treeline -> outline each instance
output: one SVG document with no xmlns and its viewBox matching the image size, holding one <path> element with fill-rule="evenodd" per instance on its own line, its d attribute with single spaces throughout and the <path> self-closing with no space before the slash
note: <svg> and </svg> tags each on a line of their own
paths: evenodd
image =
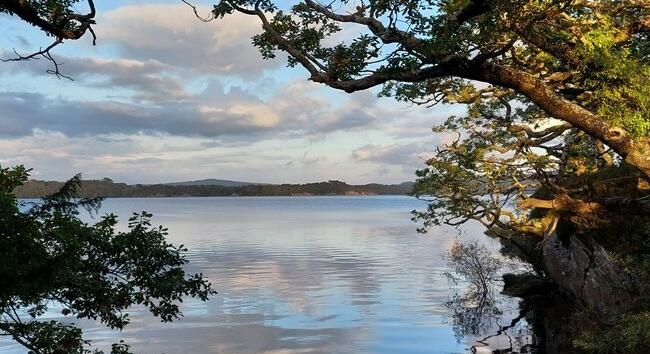
<svg viewBox="0 0 650 354">
<path fill-rule="evenodd" d="M 262 185 L 251 185 L 236 187 L 229 187 L 214 185 L 177 186 L 165 184 L 145 185 L 129 185 L 122 183 L 115 183 L 109 179 L 102 180 L 84 180 L 79 191 L 82 197 L 98 197 L 117 198 L 140 197 L 203 197 L 226 196 L 289 196 L 312 195 L 322 196 L 329 195 L 404 195 L 410 192 L 412 188 L 412 183 L 406 183 L 391 185 L 376 184 L 352 185 L 339 181 L 335 181 L 301 184 Z M 20 198 L 36 198 L 54 193 L 62 186 L 64 182 L 32 180 L 15 189 L 16 195 Z"/>
</svg>

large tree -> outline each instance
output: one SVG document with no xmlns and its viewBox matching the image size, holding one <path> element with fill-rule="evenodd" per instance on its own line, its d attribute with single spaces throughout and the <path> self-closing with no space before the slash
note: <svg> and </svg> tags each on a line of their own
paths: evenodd
<svg viewBox="0 0 650 354">
<path fill-rule="evenodd" d="M 538 274 L 552 279 L 567 294 L 602 314 L 619 314 L 594 318 L 595 325 L 568 320 L 572 330 L 587 330 L 573 345 L 596 352 L 640 352 L 649 346 L 650 226 L 650 12 L 650 0 L 334 0 L 330 1 L 302 0 L 287 9 L 284 2 L 265 0 L 222 0 L 213 7 L 211 19 L 218 19 L 236 12 L 259 19 L 263 31 L 252 39 L 264 58 L 273 58 L 278 50 L 288 53 L 290 66 L 303 66 L 311 80 L 348 93 L 375 88 L 380 94 L 416 104 L 458 103 L 467 105 L 467 115 L 450 117 L 433 129 L 450 135 L 453 141 L 440 147 L 419 173 L 413 193 L 429 200 L 427 209 L 414 214 L 424 227 L 441 224 L 459 225 L 471 220 L 479 221 L 504 242 L 504 252 L 528 260 Z M 595 259 L 595 250 L 606 250 L 608 255 Z M 587 288 L 605 296 L 597 299 Z"/>
<path fill-rule="evenodd" d="M 300 1 L 287 13 L 268 0 L 223 0 L 214 7 L 214 16 L 220 17 L 236 11 L 259 18 L 265 32 L 254 39 L 265 58 L 273 57 L 273 50 L 280 49 L 290 54 L 290 65 L 299 64 L 309 71 L 311 80 L 349 93 L 382 85 L 398 97 L 410 100 L 433 102 L 439 100 L 458 101 L 460 92 L 464 102 L 496 96 L 494 87 L 520 95 L 512 98 L 532 103 L 548 116 L 563 121 L 606 145 L 646 175 L 650 175 L 650 161 L 647 134 L 650 126 L 647 108 L 648 47 L 647 40 L 650 29 L 650 3 L 646 0 L 615 1 L 605 0 L 439 0 L 337 1 L 322 3 L 312 0 Z M 342 29 L 343 25 L 355 25 L 360 34 L 349 42 L 327 47 L 323 40 Z M 473 88 L 470 81 L 489 83 L 489 88 L 480 90 Z"/>
<path fill-rule="evenodd" d="M 640 177 L 647 180 L 650 174 L 650 49 L 648 38 L 650 31 L 650 1 L 646 0 L 391 0 L 327 1 L 304 0 L 287 9 L 269 0 L 223 0 L 213 7 L 212 18 L 217 19 L 235 12 L 259 18 L 263 31 L 252 40 L 265 58 L 273 58 L 277 50 L 287 52 L 290 66 L 301 66 L 308 71 L 310 80 L 348 93 L 379 87 L 381 94 L 409 102 L 431 105 L 441 102 L 468 104 L 468 115 L 461 117 L 451 117 L 436 130 L 458 133 L 458 140 L 440 149 L 421 173 L 416 192 L 436 196 L 428 211 L 419 215 L 428 225 L 443 222 L 455 224 L 471 219 L 479 220 L 489 226 L 508 226 L 517 230 L 541 234 L 554 226 L 558 212 L 589 212 L 624 206 L 637 212 L 647 210 L 643 202 L 624 199 L 605 200 L 586 192 L 589 187 L 583 177 L 615 168 L 631 180 Z M 548 208 L 556 213 L 535 221 L 518 212 L 529 207 Z M 546 190 L 545 200 L 530 199 L 532 192 Z M 332 45 L 333 37 L 344 29 L 346 34 L 336 37 L 343 42 Z M 512 202 L 526 200 L 517 207 Z"/>
</svg>

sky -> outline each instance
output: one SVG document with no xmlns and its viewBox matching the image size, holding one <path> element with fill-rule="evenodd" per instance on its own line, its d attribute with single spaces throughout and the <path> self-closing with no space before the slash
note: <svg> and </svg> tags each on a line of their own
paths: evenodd
<svg viewBox="0 0 650 354">
<path fill-rule="evenodd" d="M 432 108 L 409 105 L 389 98 L 377 98 L 377 90 L 347 94 L 307 80 L 307 72 L 301 68 L 286 68 L 286 57 L 280 54 L 275 60 L 263 60 L 250 38 L 262 29 L 253 17 L 234 15 L 208 24 L 198 21 L 190 8 L 178 1 L 98 0 L 97 4 L 97 45 L 93 46 L 90 36 L 67 42 L 53 51 L 63 73 L 75 80 L 58 79 L 46 71 L 52 66 L 46 60 L 0 63 L 0 167 L 22 164 L 33 169 L 32 179 L 64 180 L 79 172 L 87 179 L 109 178 L 124 183 L 158 183 L 211 178 L 270 183 L 303 183 L 336 179 L 350 183 L 397 183 L 414 180 L 414 172 L 444 138 L 431 132 L 431 127 L 451 115 L 462 114 L 463 109 L 456 106 L 440 105 Z M 47 45 L 51 39 L 29 25 L 3 14 L 0 19 L 4 34 L 0 40 L 0 58 L 11 58 L 14 50 L 23 54 Z M 342 40 L 357 29 L 347 28 L 334 42 Z M 211 1 L 196 1 L 207 15 Z M 80 13 L 86 11 L 81 2 L 78 6 Z"/>
</svg>

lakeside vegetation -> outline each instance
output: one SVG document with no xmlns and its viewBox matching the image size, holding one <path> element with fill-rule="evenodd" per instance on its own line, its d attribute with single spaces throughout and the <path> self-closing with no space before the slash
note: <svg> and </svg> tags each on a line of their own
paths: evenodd
<svg viewBox="0 0 650 354">
<path fill-rule="evenodd" d="M 61 321 L 42 319 L 55 311 L 68 318 L 97 320 L 110 329 L 122 330 L 132 322 L 128 312 L 133 306 L 141 306 L 163 322 L 171 322 L 182 317 L 181 304 L 186 296 L 204 301 L 216 293 L 203 275 L 188 273 L 183 267 L 188 263 L 186 247 L 173 245 L 167 242 L 167 228 L 151 224 L 151 214 L 146 212 L 134 213 L 128 218 L 128 231 L 117 231 L 118 219 L 114 214 L 103 215 L 92 223 L 83 222 L 78 216 L 85 211 L 94 215 L 101 206 L 102 198 L 86 198 L 78 194 L 81 179 L 77 176 L 60 185 L 55 192 L 33 203 L 24 211 L 25 204 L 17 199 L 13 191 L 27 180 L 30 171 L 21 166 L 13 168 L 0 168 L 0 267 L 0 333 L 10 336 L 33 354 L 100 354 L 104 351 L 89 349 L 89 342 L 84 339 L 82 330 L 69 321 Z M 111 354 L 129 354 L 129 345 L 121 341 L 112 345 Z"/>
<path fill-rule="evenodd" d="M 440 103 L 466 105 L 466 114 L 448 117 L 433 130 L 457 139 L 439 147 L 417 176 L 414 193 L 428 202 L 427 208 L 414 214 L 423 231 L 441 225 L 459 226 L 471 220 L 483 223 L 488 233 L 502 242 L 504 255 L 528 263 L 532 271 L 524 276 L 508 276 L 519 289 L 526 283 L 544 284 L 543 291 L 530 286 L 518 296 L 535 303 L 535 313 L 548 353 L 641 353 L 650 347 L 650 72 L 650 3 L 646 0 L 546 0 L 334 1 L 326 4 L 311 0 L 302 1 L 289 8 L 282 2 L 249 0 L 220 0 L 204 18 L 195 7 L 194 12 L 204 23 L 236 14 L 256 19 L 263 29 L 252 40 L 265 59 L 274 59 L 279 51 L 285 53 L 290 67 L 300 66 L 309 72 L 309 80 L 349 93 L 371 89 L 402 102 L 431 106 Z M 3 247 L 2 259 L 42 259 L 41 254 L 60 260 L 68 253 L 57 254 L 60 247 L 37 247 L 48 241 L 65 249 L 81 235 L 96 235 L 83 244 L 72 243 L 75 262 L 62 264 L 67 280 L 85 272 L 87 253 L 114 239 L 111 220 L 93 228 L 76 220 L 78 205 L 68 197 L 45 199 L 38 215 L 19 213 L 16 197 L 30 198 L 67 190 L 65 183 L 36 181 L 13 190 L 26 179 L 25 169 L 4 169 L 0 181 L 3 191 L 3 243 L 28 242 L 36 248 Z M 351 186 L 336 181 L 299 185 L 225 187 L 213 186 L 124 185 L 105 180 L 86 182 L 74 197 L 179 196 L 393 194 L 402 186 Z M 87 15 L 74 11 L 78 0 L 54 1 L 3 1 L 0 11 L 19 17 L 55 38 L 51 46 L 17 60 L 44 58 L 53 64 L 52 74 L 63 76 L 51 51 L 65 40 L 76 40 L 93 31 L 96 13 L 92 0 Z M 36 285 L 37 293 L 18 291 L 0 298 L 4 314 L 10 316 L 18 310 L 35 312 L 29 328 L 5 319 L 0 329 L 18 341 L 41 343 L 53 329 L 36 320 L 46 295 L 73 287 L 66 283 L 50 284 L 45 278 L 46 292 Z M 110 320 L 117 314 L 104 308 L 123 310 L 136 302 L 117 296 L 98 306 L 97 298 L 88 301 L 91 310 L 71 306 L 72 315 Z M 151 262 L 169 260 L 169 245 L 163 242 L 163 232 L 150 230 L 146 213 L 133 231 L 152 233 L 162 253 L 151 255 Z M 63 352 L 85 352 L 80 330 L 55 324 L 54 330 L 68 335 L 74 342 Z M 120 252 L 125 245 L 107 243 L 118 254 L 117 265 L 132 263 L 139 255 Z M 84 293 L 69 291 L 65 300 L 86 305 Z M 57 353 L 58 337 L 33 352 Z M 211 289 L 202 282 L 193 294 L 205 299 Z M 172 253 L 173 266 L 183 263 L 180 254 Z M 167 284 L 164 279 L 152 279 L 153 288 Z M 179 285 L 189 287 L 185 277 L 177 278 Z M 90 269 L 105 277 L 102 267 Z M 173 290 L 172 295 L 188 291 L 182 288 Z"/>
<path fill-rule="evenodd" d="M 78 192 L 80 196 L 90 198 L 96 197 L 113 198 L 146 197 L 213 197 L 236 196 L 304 196 L 351 195 L 405 195 L 411 192 L 413 183 L 406 183 L 390 185 L 378 184 L 352 185 L 338 181 L 331 181 L 301 184 L 259 185 L 229 186 L 207 185 L 181 185 L 163 184 L 145 185 L 141 184 L 131 185 L 123 183 L 115 183 L 109 179 L 101 180 L 82 180 Z M 63 186 L 63 182 L 31 180 L 14 190 L 17 198 L 37 198 L 53 194 Z"/>
</svg>

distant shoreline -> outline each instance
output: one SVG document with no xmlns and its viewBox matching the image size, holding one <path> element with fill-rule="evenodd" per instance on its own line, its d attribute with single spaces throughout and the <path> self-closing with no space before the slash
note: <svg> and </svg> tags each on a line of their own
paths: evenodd
<svg viewBox="0 0 650 354">
<path fill-rule="evenodd" d="M 198 199 L 213 198 L 279 198 L 277 197 L 286 198 L 302 198 L 317 197 L 321 198 L 332 197 L 349 197 L 353 198 L 360 197 L 411 197 L 407 194 L 360 194 L 354 195 L 337 194 L 333 195 L 258 195 L 236 196 L 233 195 L 225 196 L 155 196 L 139 197 L 141 196 L 112 197 L 105 197 L 97 196 L 106 199 L 155 199 L 194 198 Z M 39 196 L 37 197 L 18 197 L 22 200 L 36 200 L 44 196 Z"/>
<path fill-rule="evenodd" d="M 409 182 L 389 185 L 379 184 L 351 185 L 338 181 L 332 181 L 302 184 L 260 185 L 229 186 L 209 185 L 171 185 L 167 184 L 145 185 L 129 185 L 122 183 L 116 183 L 106 180 L 84 180 L 79 191 L 81 197 L 128 198 L 153 198 L 228 197 L 291 197 L 340 196 L 379 196 L 384 195 L 405 196 L 412 190 L 413 184 Z M 24 199 L 37 198 L 51 194 L 59 190 L 64 182 L 32 180 L 15 189 L 16 197 Z"/>
</svg>

